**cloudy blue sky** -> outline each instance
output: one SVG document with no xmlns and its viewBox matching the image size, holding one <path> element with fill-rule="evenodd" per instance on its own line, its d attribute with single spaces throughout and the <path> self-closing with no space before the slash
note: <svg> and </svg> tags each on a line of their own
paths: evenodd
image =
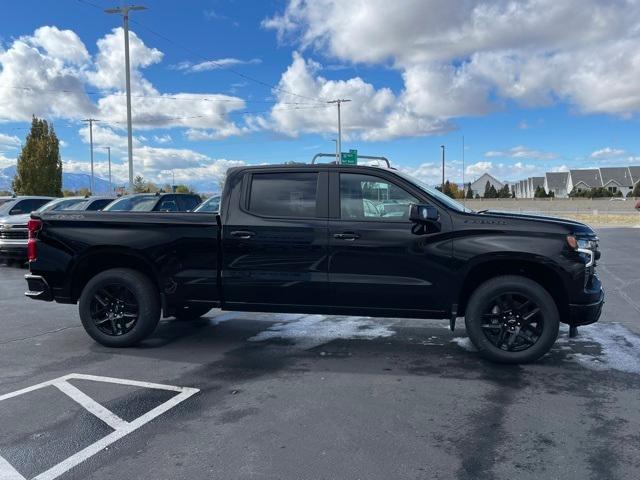
<svg viewBox="0 0 640 480">
<path fill-rule="evenodd" d="M 640 2 L 583 0 L 475 1 L 376 0 L 176 1 L 146 1 L 147 11 L 133 13 L 131 28 L 135 173 L 156 181 L 167 181 L 172 169 L 178 182 L 215 182 L 229 165 L 307 161 L 317 152 L 333 152 L 336 127 L 336 109 L 325 102 L 332 98 L 351 98 L 343 109 L 343 150 L 354 148 L 363 154 L 388 156 L 397 165 L 432 183 L 438 182 L 440 145 L 447 145 L 448 178 L 462 182 L 462 136 L 467 181 L 487 170 L 502 179 L 513 180 L 550 170 L 603 165 L 640 164 Z M 88 129 L 80 120 L 91 117 L 101 120 L 94 128 L 98 174 L 106 175 L 104 146 L 112 146 L 115 176 L 127 179 L 122 19 L 101 11 L 119 2 L 100 0 L 20 1 L 0 17 L 0 168 L 13 164 L 33 113 L 51 120 L 63 142 L 62 155 L 65 171 L 88 171 Z"/>
</svg>

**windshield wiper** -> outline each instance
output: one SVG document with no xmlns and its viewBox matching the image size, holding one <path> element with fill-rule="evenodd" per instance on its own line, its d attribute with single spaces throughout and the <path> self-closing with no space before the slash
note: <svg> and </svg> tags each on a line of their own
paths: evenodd
<svg viewBox="0 0 640 480">
<path fill-rule="evenodd" d="M 484 213 L 489 212 L 489 209 L 482 209 L 484 210 L 479 210 L 474 213 L 480 214 Z"/>
</svg>

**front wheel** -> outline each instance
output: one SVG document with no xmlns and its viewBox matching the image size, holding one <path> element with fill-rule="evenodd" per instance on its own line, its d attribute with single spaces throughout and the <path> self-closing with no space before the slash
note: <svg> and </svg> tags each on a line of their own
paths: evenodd
<svg viewBox="0 0 640 480">
<path fill-rule="evenodd" d="M 128 347 L 136 344 L 151 334 L 157 326 L 160 315 L 160 302 L 158 290 L 147 276 L 135 270 L 117 268 L 101 272 L 90 280 L 82 291 L 79 302 L 79 311 L 82 323 L 87 333 L 97 342 L 108 347 Z"/>
<path fill-rule="evenodd" d="M 555 302 L 549 293 L 539 284 L 528 278 L 514 275 L 507 275 L 494 278 L 480 285 L 473 294 L 466 309 L 465 322 L 468 335 L 482 356 L 490 360 L 502 363 L 527 363 L 535 361 L 549 351 L 557 338 L 559 329 L 559 314 Z"/>
</svg>

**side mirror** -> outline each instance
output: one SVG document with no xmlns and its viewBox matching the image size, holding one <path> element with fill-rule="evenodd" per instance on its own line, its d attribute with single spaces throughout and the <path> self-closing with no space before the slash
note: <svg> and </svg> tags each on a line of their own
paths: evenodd
<svg viewBox="0 0 640 480">
<path fill-rule="evenodd" d="M 439 219 L 439 213 L 437 209 L 431 205 L 425 204 L 411 204 L 410 209 L 410 215 L 409 217 L 410 221 L 416 224 L 423 225 L 437 223 Z"/>
</svg>

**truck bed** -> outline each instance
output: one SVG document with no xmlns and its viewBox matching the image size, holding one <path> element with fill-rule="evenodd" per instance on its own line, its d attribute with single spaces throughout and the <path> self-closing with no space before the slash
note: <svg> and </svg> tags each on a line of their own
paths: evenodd
<svg viewBox="0 0 640 480">
<path fill-rule="evenodd" d="M 220 235 L 219 216 L 209 213 L 97 212 L 75 212 L 67 211 L 33 215 L 43 221 L 42 229 L 38 234 L 38 259 L 31 263 L 31 272 L 36 275 L 45 274 L 54 297 L 61 302 L 76 302 L 82 285 L 106 264 L 110 267 L 141 268 L 158 282 L 165 311 L 169 314 L 171 305 L 201 302 L 217 306 L 220 300 L 219 283 L 219 249 Z"/>
</svg>

